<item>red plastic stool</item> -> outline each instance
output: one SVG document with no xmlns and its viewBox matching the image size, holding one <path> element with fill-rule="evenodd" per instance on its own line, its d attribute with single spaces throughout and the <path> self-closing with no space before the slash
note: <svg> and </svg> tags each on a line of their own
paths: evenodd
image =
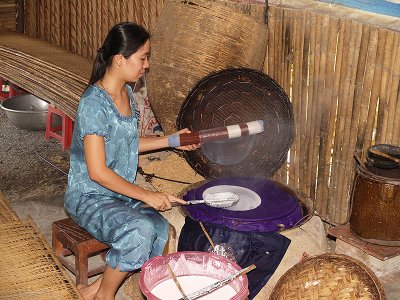
<svg viewBox="0 0 400 300">
<path fill-rule="evenodd" d="M 71 144 L 72 135 L 73 127 L 73 121 L 65 113 L 51 105 L 49 105 L 48 110 L 46 122 L 46 128 L 45 137 L 48 141 L 50 137 L 56 138 L 61 141 L 62 149 L 65 150 L 69 148 Z M 57 126 L 53 127 L 53 118 L 55 114 L 61 117 L 61 126 Z M 61 135 L 56 132 L 61 131 Z"/>
<path fill-rule="evenodd" d="M 5 80 L 1 78 L 0 79 L 0 101 L 2 101 L 8 99 L 10 97 L 9 94 L 9 90 L 5 90 L 5 88 L 3 91 L 3 86 L 4 88 L 8 87 L 9 89 L 9 84 L 7 84 L 6 80 Z"/>
</svg>

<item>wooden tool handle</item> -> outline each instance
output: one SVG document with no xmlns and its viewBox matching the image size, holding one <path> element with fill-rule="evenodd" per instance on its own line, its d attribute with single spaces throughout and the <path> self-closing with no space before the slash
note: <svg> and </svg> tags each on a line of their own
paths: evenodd
<svg viewBox="0 0 400 300">
<path fill-rule="evenodd" d="M 177 279 L 177 278 L 169 264 L 167 264 L 168 270 L 176 285 L 181 294 L 182 295 L 184 300 L 188 299 L 179 282 Z"/>
<path fill-rule="evenodd" d="M 173 202 L 171 203 L 172 207 L 181 206 L 185 206 L 185 204 L 182 204 L 178 202 Z M 145 203 L 144 203 L 140 206 L 143 208 L 150 208 L 153 207 L 149 205 Z"/>
<path fill-rule="evenodd" d="M 400 159 L 397 158 L 385 153 L 375 149 L 371 148 L 368 150 L 372 153 L 393 161 L 400 164 Z"/>
</svg>

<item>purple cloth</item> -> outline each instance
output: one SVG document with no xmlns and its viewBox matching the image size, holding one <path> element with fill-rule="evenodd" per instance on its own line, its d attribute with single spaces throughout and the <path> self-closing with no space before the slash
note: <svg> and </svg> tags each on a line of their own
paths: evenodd
<svg viewBox="0 0 400 300">
<path fill-rule="evenodd" d="M 182 198 L 186 200 L 202 199 L 203 192 L 210 187 L 220 185 L 230 185 L 243 187 L 252 190 L 260 196 L 262 204 L 254 209 L 245 211 L 232 211 L 224 209 L 211 207 L 204 204 L 187 206 L 187 210 L 192 218 L 197 221 L 205 222 L 222 225 L 235 230 L 251 232 L 276 232 L 280 230 L 293 227 L 303 216 L 301 203 L 295 195 L 284 189 L 274 181 L 265 178 L 245 177 L 229 177 L 225 178 L 211 180 L 200 187 L 188 191 Z"/>
</svg>

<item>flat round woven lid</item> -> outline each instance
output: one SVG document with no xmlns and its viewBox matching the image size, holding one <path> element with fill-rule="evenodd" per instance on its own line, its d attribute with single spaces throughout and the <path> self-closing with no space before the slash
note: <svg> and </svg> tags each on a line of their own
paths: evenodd
<svg viewBox="0 0 400 300">
<path fill-rule="evenodd" d="M 177 125 L 179 129 L 188 128 L 192 131 L 198 131 L 206 129 L 220 127 L 259 120 L 264 120 L 264 133 L 217 142 L 204 144 L 199 150 L 184 153 L 189 163 L 198 173 L 207 178 L 218 178 L 230 176 L 240 176 L 269 177 L 274 174 L 285 161 L 294 137 L 294 127 L 292 105 L 286 93 L 274 80 L 264 73 L 249 68 L 238 68 L 234 69 L 226 69 L 209 75 L 198 82 L 185 99 L 177 119 Z"/>
<path fill-rule="evenodd" d="M 273 290 L 269 300 L 312 300 L 317 299 L 356 300 L 382 300 L 386 299 L 382 286 L 373 272 L 365 265 L 359 261 L 346 255 L 340 254 L 327 253 L 309 258 L 297 264 L 287 271 L 278 281 Z"/>
</svg>

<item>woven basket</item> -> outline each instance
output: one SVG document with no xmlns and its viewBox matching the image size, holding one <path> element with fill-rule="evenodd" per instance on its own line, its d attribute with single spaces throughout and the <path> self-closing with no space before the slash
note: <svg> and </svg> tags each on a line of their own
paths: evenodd
<svg viewBox="0 0 400 300">
<path fill-rule="evenodd" d="M 186 158 L 193 169 L 206 178 L 218 178 L 232 176 L 271 177 L 286 160 L 287 153 L 294 138 L 294 126 L 292 106 L 286 93 L 276 82 L 264 73 L 249 68 L 238 68 L 236 69 L 228 69 L 213 73 L 199 81 L 186 98 L 177 120 L 178 128 L 188 128 L 194 131 L 210 128 L 231 125 L 258 120 L 264 120 L 264 132 L 253 136 L 248 140 L 231 144 L 220 145 L 221 149 L 221 157 L 231 149 L 239 154 L 241 161 L 233 164 L 225 164 L 218 161 L 213 161 L 205 156 L 205 149 L 198 150 L 185 153 Z"/>
<path fill-rule="evenodd" d="M 342 300 L 346 299 L 357 300 L 382 300 L 386 299 L 383 289 L 378 279 L 368 267 L 359 261 L 352 258 L 346 255 L 338 254 L 322 254 L 305 260 L 297 264 L 287 271 L 279 280 L 275 286 L 269 300 L 298 300 L 329 299 Z"/>
<path fill-rule="evenodd" d="M 155 27 L 152 37 L 152 46 L 151 69 L 147 79 L 149 95 L 153 110 L 165 133 L 169 134 L 175 131 L 176 118 L 182 103 L 190 90 L 197 81 L 212 72 L 226 68 L 230 66 L 237 67 L 247 67 L 259 70 L 263 68 L 267 42 L 267 28 L 265 24 L 257 21 L 249 16 L 216 2 L 201 0 L 184 1 L 178 0 L 168 0 L 164 5 Z"/>
</svg>

